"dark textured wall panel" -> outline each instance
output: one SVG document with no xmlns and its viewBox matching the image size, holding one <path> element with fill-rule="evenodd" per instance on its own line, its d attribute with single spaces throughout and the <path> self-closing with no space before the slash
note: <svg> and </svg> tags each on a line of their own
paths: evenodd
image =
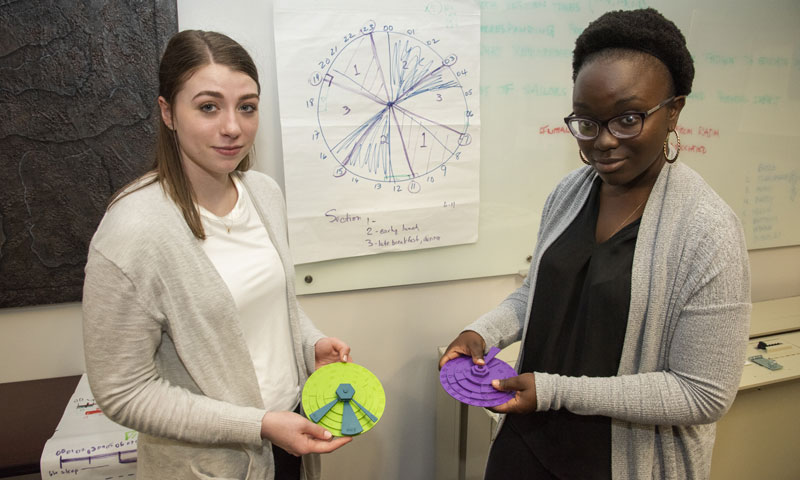
<svg viewBox="0 0 800 480">
<path fill-rule="evenodd" d="M 0 307 L 7 307 L 80 301 L 87 247 L 112 193 L 144 171 L 152 161 L 155 127 L 158 60 L 168 38 L 178 30 L 175 0 L 139 1 L 32 1 L 0 2 L 0 167 Z"/>
</svg>

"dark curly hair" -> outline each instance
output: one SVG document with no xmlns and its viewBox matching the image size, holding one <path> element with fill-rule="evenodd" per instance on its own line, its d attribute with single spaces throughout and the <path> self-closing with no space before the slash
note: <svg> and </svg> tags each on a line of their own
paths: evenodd
<svg viewBox="0 0 800 480">
<path fill-rule="evenodd" d="M 675 95 L 688 95 L 691 91 L 694 74 L 693 60 L 687 48 L 685 38 L 677 26 L 653 8 L 626 11 L 622 10 L 607 12 L 589 24 L 576 40 L 573 56 L 573 82 L 581 68 L 599 52 L 611 49 L 633 50 L 647 53 L 660 60 L 668 69 L 672 77 Z"/>
</svg>

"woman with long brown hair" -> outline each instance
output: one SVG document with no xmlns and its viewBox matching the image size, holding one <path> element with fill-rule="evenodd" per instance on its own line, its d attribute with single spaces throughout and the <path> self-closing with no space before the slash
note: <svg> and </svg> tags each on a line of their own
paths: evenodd
<svg viewBox="0 0 800 480">
<path fill-rule="evenodd" d="M 87 261 L 83 303 L 85 356 L 89 381 L 97 402 L 108 418 L 138 431 L 138 479 L 192 478 L 305 479 L 319 478 L 319 453 L 330 452 L 349 442 L 350 438 L 337 438 L 299 414 L 300 390 L 307 376 L 322 364 L 348 360 L 350 348 L 339 339 L 324 336 L 301 310 L 295 297 L 293 264 L 289 252 L 284 200 L 277 184 L 267 176 L 250 170 L 250 156 L 257 131 L 260 88 L 256 66 L 246 51 L 229 37 L 218 33 L 193 30 L 177 33 L 168 44 L 159 67 L 159 127 L 154 168 L 115 196 L 92 241 Z"/>
</svg>

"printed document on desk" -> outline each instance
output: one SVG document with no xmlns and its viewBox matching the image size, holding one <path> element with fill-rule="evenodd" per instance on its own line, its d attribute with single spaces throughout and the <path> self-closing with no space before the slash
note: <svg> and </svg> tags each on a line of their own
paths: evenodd
<svg viewBox="0 0 800 480">
<path fill-rule="evenodd" d="M 87 376 L 84 374 L 68 404 L 53 436 L 45 444 L 40 461 L 41 475 L 43 479 L 67 477 L 77 479 L 135 478 L 137 455 L 137 432 L 112 422 L 98 408 L 89 387 Z"/>
</svg>

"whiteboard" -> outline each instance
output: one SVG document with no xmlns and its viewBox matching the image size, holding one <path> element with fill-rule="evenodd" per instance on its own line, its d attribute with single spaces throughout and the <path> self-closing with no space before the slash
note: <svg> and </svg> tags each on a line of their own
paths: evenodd
<svg viewBox="0 0 800 480">
<path fill-rule="evenodd" d="M 800 244 L 800 224 L 798 191 L 800 180 L 800 130 L 794 116 L 800 113 L 800 3 L 793 0 L 652 0 L 482 0 L 481 6 L 481 148 L 479 234 L 478 243 L 297 265 L 297 293 L 305 294 L 422 283 L 509 274 L 527 270 L 527 258 L 533 250 L 543 201 L 562 176 L 581 165 L 575 140 L 564 130 L 562 118 L 571 112 L 571 54 L 575 39 L 589 22 L 607 10 L 654 6 L 682 29 L 695 60 L 696 78 L 679 123 L 683 150 L 679 159 L 698 171 L 738 214 L 744 226 L 749 250 Z M 271 2 L 241 1 L 221 13 L 213 1 L 179 1 L 179 28 L 217 29 L 240 41 L 255 57 L 262 78 L 261 129 L 256 143 L 258 168 L 283 182 L 282 150 L 278 109 Z M 431 5 L 448 6 L 446 1 L 431 0 Z"/>
</svg>

